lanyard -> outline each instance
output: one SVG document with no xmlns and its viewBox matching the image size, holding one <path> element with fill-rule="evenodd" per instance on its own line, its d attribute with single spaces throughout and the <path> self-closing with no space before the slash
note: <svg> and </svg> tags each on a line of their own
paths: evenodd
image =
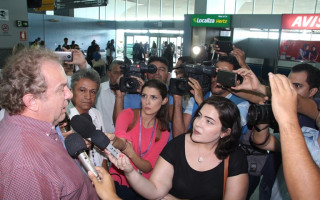
<svg viewBox="0 0 320 200">
<path fill-rule="evenodd" d="M 148 147 L 145 152 L 141 153 L 141 134 L 142 124 L 141 115 L 141 111 L 140 113 L 139 128 L 139 156 L 141 157 L 145 155 L 149 150 L 153 139 L 155 127 L 156 122 L 156 118 L 154 122 L 151 138 L 148 146 Z"/>
</svg>

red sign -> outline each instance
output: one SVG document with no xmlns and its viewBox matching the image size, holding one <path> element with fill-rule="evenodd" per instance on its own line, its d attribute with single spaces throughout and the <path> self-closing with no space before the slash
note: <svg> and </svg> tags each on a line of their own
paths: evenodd
<svg viewBox="0 0 320 200">
<path fill-rule="evenodd" d="M 282 26 L 281 24 L 282 29 L 320 29 L 320 14 L 283 14 L 282 17 Z"/>
<path fill-rule="evenodd" d="M 8 32 L 9 30 L 9 25 L 7 24 L 3 24 L 2 23 L 1 28 L 3 32 Z"/>
<path fill-rule="evenodd" d="M 20 31 L 20 41 L 26 41 L 27 39 L 26 35 L 27 37 L 26 32 L 26 31 Z"/>
</svg>

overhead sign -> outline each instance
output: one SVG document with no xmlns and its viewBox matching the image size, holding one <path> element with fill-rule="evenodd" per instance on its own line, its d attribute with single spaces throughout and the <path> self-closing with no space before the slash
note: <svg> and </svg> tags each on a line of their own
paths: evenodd
<svg viewBox="0 0 320 200">
<path fill-rule="evenodd" d="M 55 4 L 55 0 L 42 0 L 42 2 L 41 7 L 33 9 L 36 11 L 41 11 L 54 10 L 55 7 L 54 2 Z"/>
<path fill-rule="evenodd" d="M 198 27 L 213 27 L 226 28 L 230 28 L 231 22 L 231 15 L 211 15 L 201 14 L 191 15 L 191 26 Z"/>
<path fill-rule="evenodd" d="M 282 17 L 282 23 L 281 25 L 282 29 L 320 29 L 320 14 L 283 14 Z"/>
</svg>

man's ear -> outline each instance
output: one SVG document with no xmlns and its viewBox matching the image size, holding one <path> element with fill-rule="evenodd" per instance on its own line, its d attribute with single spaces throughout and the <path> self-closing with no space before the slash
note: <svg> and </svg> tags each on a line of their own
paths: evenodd
<svg viewBox="0 0 320 200">
<path fill-rule="evenodd" d="M 22 98 L 23 101 L 27 109 L 34 111 L 37 111 L 38 109 L 38 105 L 36 97 L 32 94 L 25 94 Z"/>
<path fill-rule="evenodd" d="M 311 88 L 309 91 L 309 98 L 313 98 L 314 95 L 318 92 L 318 88 Z"/>
<path fill-rule="evenodd" d="M 230 135 L 231 131 L 231 128 L 228 128 L 227 131 L 221 133 L 220 138 L 223 138 Z"/>
</svg>

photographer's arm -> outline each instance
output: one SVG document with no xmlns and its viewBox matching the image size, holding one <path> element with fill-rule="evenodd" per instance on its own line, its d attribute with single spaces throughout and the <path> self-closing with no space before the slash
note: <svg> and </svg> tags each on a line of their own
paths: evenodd
<svg viewBox="0 0 320 200">
<path fill-rule="evenodd" d="M 184 97 L 177 95 L 173 95 L 174 100 L 173 111 L 172 127 L 173 129 L 173 137 L 176 137 L 186 132 L 185 123 L 183 119 L 183 115 L 182 104 L 182 98 Z"/>
<path fill-rule="evenodd" d="M 298 113 L 300 113 L 309 117 L 314 120 L 316 120 L 316 119 L 319 114 L 318 107 L 316 103 L 313 99 L 309 98 L 305 98 L 299 95 L 298 96 L 298 108 L 297 106 Z"/>
<path fill-rule="evenodd" d="M 285 179 L 290 196 L 293 199 L 305 199 L 307 193 L 308 199 L 318 199 L 320 195 L 320 170 L 313 160 L 307 148 L 305 140 L 300 128 L 297 116 L 297 94 L 288 78 L 283 75 L 269 73 L 269 77 L 272 93 L 272 107 L 274 115 L 279 125 L 281 145 L 282 159 Z"/>
<path fill-rule="evenodd" d="M 113 119 L 115 125 L 117 118 L 119 114 L 123 109 L 124 105 L 124 99 L 125 93 L 121 92 L 120 90 L 116 90 L 115 93 L 116 94 L 115 97 L 115 101 L 113 115 Z"/>
<path fill-rule="evenodd" d="M 244 92 L 247 91 L 260 94 L 264 96 L 266 96 L 270 98 L 271 94 L 270 89 L 269 87 L 262 84 L 260 82 L 252 70 L 241 68 L 242 69 L 234 70 L 232 71 L 242 76 L 243 78 L 243 82 L 235 87 L 231 87 L 232 90 L 240 91 L 243 90 Z"/>
<path fill-rule="evenodd" d="M 271 134 L 270 133 L 269 128 L 269 124 L 258 124 L 254 126 L 254 127 L 251 134 L 251 138 L 250 138 L 253 144 L 257 147 L 264 150 L 275 151 L 280 151 L 280 144 L 278 140 Z"/>
<path fill-rule="evenodd" d="M 238 48 L 236 48 L 233 44 L 233 51 L 231 51 L 231 55 L 235 56 L 238 62 L 241 67 L 242 68 L 250 70 L 250 68 L 245 62 L 245 52 Z"/>
</svg>

